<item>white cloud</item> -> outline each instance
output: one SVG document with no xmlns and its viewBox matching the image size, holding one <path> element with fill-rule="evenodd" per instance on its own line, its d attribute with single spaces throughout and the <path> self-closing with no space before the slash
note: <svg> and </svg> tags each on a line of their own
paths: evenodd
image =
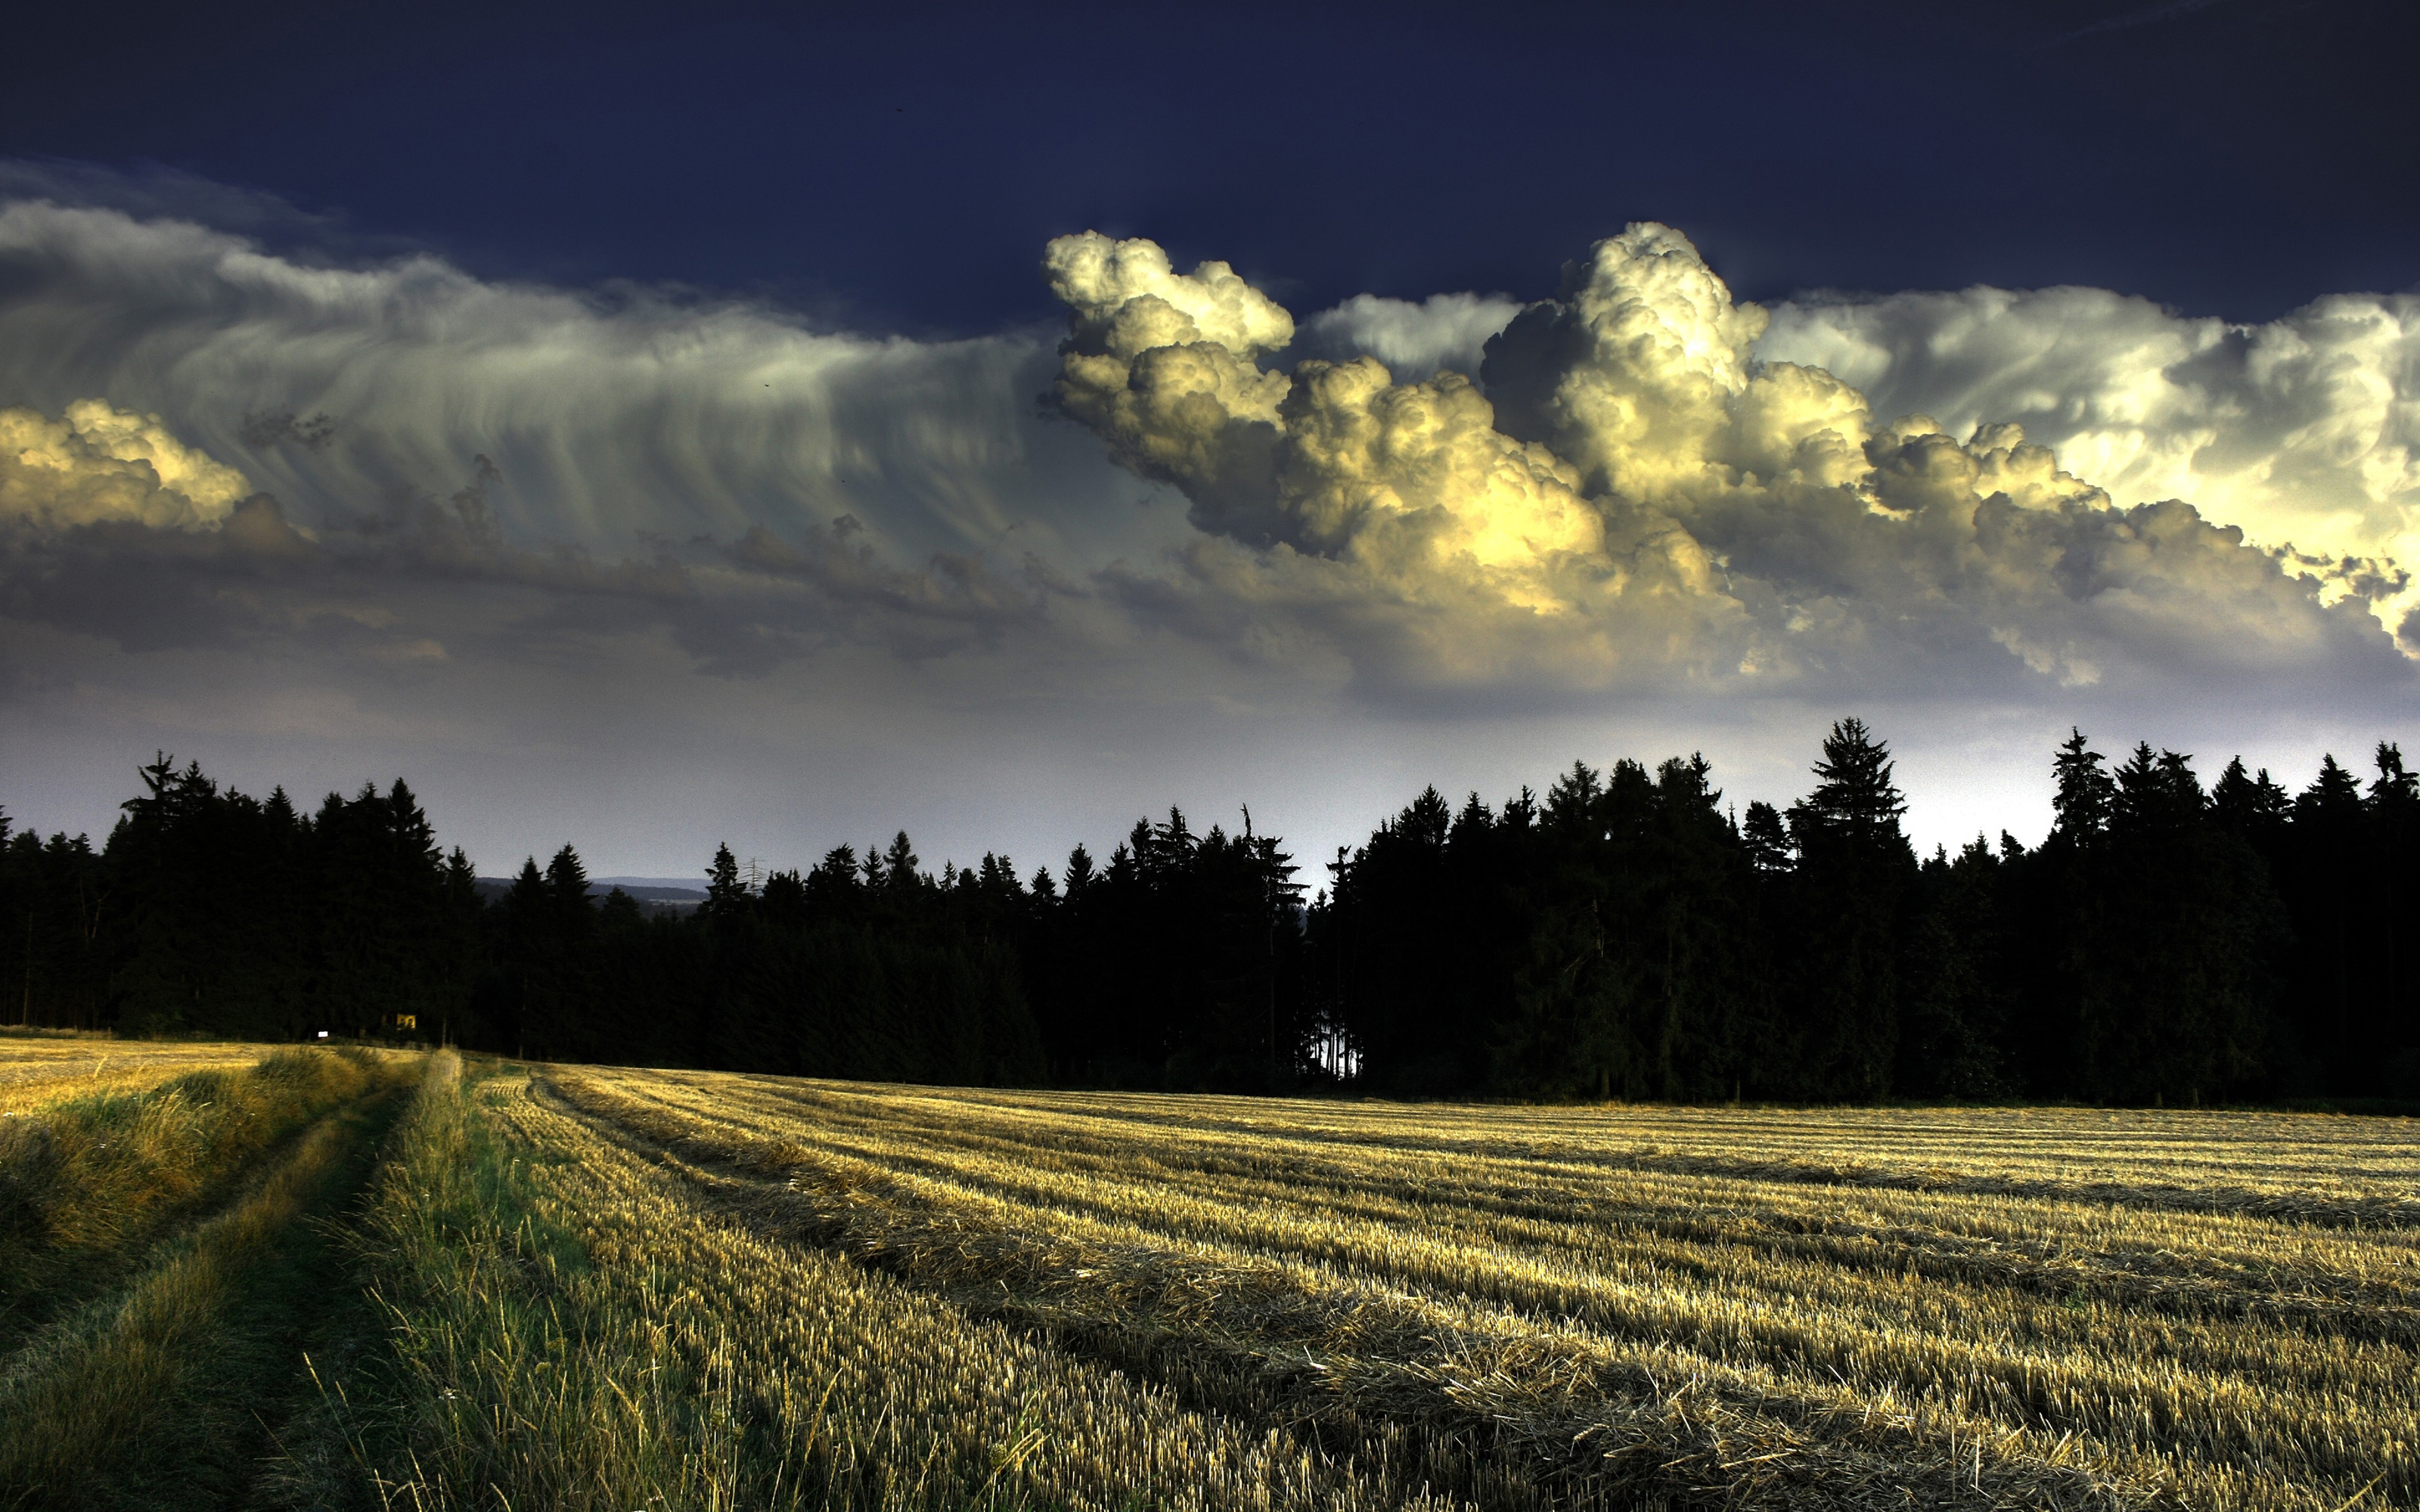
<svg viewBox="0 0 2420 1512">
<path fill-rule="evenodd" d="M 1679 232 L 1645 224 L 1598 244 L 1558 299 L 1528 307 L 1485 346 L 1484 393 L 1456 373 L 1402 383 L 1373 356 L 1262 368 L 1284 324 L 1246 299 L 1221 264 L 1209 264 L 1225 308 L 1254 310 L 1249 338 L 1227 347 L 1144 286 L 1094 280 L 1076 301 L 1056 397 L 1129 468 L 1185 489 L 1197 525 L 1246 549 L 1190 549 L 1182 580 L 1196 594 L 1318 626 L 1376 687 L 1524 682 L 1573 690 L 1682 681 L 1712 693 L 1753 686 L 1995 687 L 2156 687 L 2180 676 L 2280 680 L 2324 666 L 2332 676 L 2409 678 L 2371 619 L 2187 504 L 2167 501 L 2123 509 L 2014 424 L 1945 427 L 1921 414 L 1883 421 L 1863 393 L 1823 366 L 1759 359 L 1767 312 L 1737 301 Z M 1090 236 L 1053 242 L 1049 267 L 1073 257 L 1165 271 L 1157 248 Z"/>
<path fill-rule="evenodd" d="M 1806 299 L 1778 306 L 1759 355 L 1826 367 L 1870 394 L 1878 412 L 1926 411 L 1957 431 L 1988 422 L 2012 422 L 2123 504 L 2181 497 L 2266 548 L 2296 548 L 2295 567 L 2319 577 L 2331 600 L 2359 590 L 2378 594 L 2381 618 L 2397 626 L 2420 604 L 2420 583 L 2393 588 L 2391 575 L 2420 563 L 2420 296 L 2336 295 L 2319 300 L 2275 321 L 2253 326 L 2178 315 L 2146 301 L 2086 287 L 2019 292 L 1981 287 L 1952 293 L 1908 293 L 1859 300 Z"/>
<path fill-rule="evenodd" d="M 1399 378 L 1420 380 L 1448 370 L 1476 377 L 1487 340 L 1504 329 L 1523 306 L 1507 296 L 1466 293 L 1438 293 L 1418 302 L 1367 294 L 1357 295 L 1301 324 L 1294 348 L 1296 354 L 1342 361 L 1363 355 L 1376 358 Z"/>
</svg>

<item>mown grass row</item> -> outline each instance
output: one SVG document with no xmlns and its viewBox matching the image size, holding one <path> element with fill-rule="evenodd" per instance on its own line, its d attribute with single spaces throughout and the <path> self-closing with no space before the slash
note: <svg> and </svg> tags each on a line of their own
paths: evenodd
<svg viewBox="0 0 2420 1512">
<path fill-rule="evenodd" d="M 877 1088 L 698 1073 L 541 1069 L 312 1050 L 46 1103 L 8 1134 L 7 1317 L 0 1341 L 0 1505 L 468 1508 L 1470 1508 L 2159 1507 L 2325 1512 L 2420 1504 L 2420 1228 L 2389 1225 L 2420 1174 L 2420 1144 L 2374 1120 L 2178 1119 L 2125 1115 L 2094 1145 L 2090 1113 L 1969 1115 L 1441 1108 Z M 1767 1145 L 1724 1151 L 1726 1116 Z"/>
<path fill-rule="evenodd" d="M 1242 1133 L 1151 1125 L 1141 1132 L 1093 1117 L 987 1119 L 985 1104 L 944 1112 L 930 1097 L 835 1094 L 802 1084 L 735 1079 L 695 1085 L 713 1108 L 812 1121 L 825 1149 L 883 1149 L 947 1170 L 970 1158 L 1044 1177 L 1062 1172 L 1147 1181 L 1217 1205 L 1313 1200 L 1334 1211 L 1402 1224 L 1429 1211 L 1464 1229 L 1483 1216 L 1498 1240 L 1522 1224 L 1545 1225 L 1544 1242 L 1560 1253 L 1597 1239 L 1605 1264 L 1689 1265 L 1687 1254 L 1658 1250 L 1654 1238 L 1750 1245 L 1842 1267 L 1996 1281 L 2065 1300 L 2086 1286 L 2133 1304 L 2195 1315 L 2292 1311 L 2313 1324 L 2410 1340 L 2420 1319 L 2420 1273 L 2398 1250 L 2297 1225 L 2179 1212 L 2161 1201 L 2102 1202 L 2067 1194 L 2023 1202 L 1968 1202 L 1966 1193 L 1668 1174 L 1608 1165 L 1604 1149 L 1523 1154 L 1517 1140 L 1486 1154 L 1451 1145 L 1429 1151 L 1302 1138 L 1282 1125 Z M 667 1073 L 651 1082 L 670 1089 L 692 1079 Z"/>
<path fill-rule="evenodd" d="M 772 1239 L 705 1203 L 681 1175 L 535 1099 L 518 1075 L 469 1084 L 432 1082 L 399 1132 L 368 1223 L 376 1282 L 397 1347 L 392 1363 L 334 1385 L 335 1427 L 389 1506 L 982 1508 L 1418 1507 L 1440 1504 L 1419 1487 L 1413 1435 L 1383 1433 L 1366 1453 L 1339 1459 L 1264 1423 L 1193 1412 L 1166 1395 L 830 1254 Z"/>
<path fill-rule="evenodd" d="M 1167 1098 L 1141 1094 L 965 1093 L 899 1088 L 882 1100 L 879 1118 L 913 1124 L 980 1110 L 996 1123 L 1019 1122 L 1070 1138 L 1095 1137 L 1130 1151 L 1140 1138 L 1222 1142 L 1264 1167 L 1290 1166 L 1303 1151 L 1328 1146 L 1356 1160 L 1385 1152 L 1556 1162 L 1601 1173 L 1628 1172 L 1815 1185 L 1830 1195 L 1857 1189 L 2026 1198 L 2278 1219 L 2319 1227 L 2384 1228 L 2420 1224 L 2420 1194 L 2413 1190 L 2414 1140 L 2409 1120 L 2268 1113 L 2188 1114 L 2063 1108 L 1742 1110 L 1655 1107 L 1590 1108 L 1290 1103 L 1252 1098 Z M 772 1087 L 833 1119 L 865 1116 L 867 1105 L 853 1092 L 761 1077 L 727 1077 L 713 1085 Z"/>
<path fill-rule="evenodd" d="M 2242 1507 L 2409 1504 L 2419 1489 L 2412 1425 L 2420 1411 L 2409 1318 L 2413 1234 L 2357 1234 L 2243 1216 L 1958 1193 L 1835 1189 L 1831 1205 L 1899 1210 L 1855 1235 L 1793 1232 L 1823 1202 L 1806 1183 L 1622 1172 L 1594 1159 L 1416 1155 L 1400 1136 L 1355 1152 L 1325 1134 L 1307 1156 L 1264 1103 L 1258 1131 L 1202 1134 L 1213 1152 L 1170 1123 L 1118 1149 L 1089 1119 L 992 1093 L 955 1103 L 936 1095 L 631 1073 L 556 1077 L 592 1114 L 781 1193 L 800 1229 L 955 1294 L 1010 1298 L 1096 1340 L 1172 1329 L 1215 1352 L 1245 1348 L 1320 1379 L 1297 1412 L 1462 1423 L 1482 1455 L 1586 1443 L 1550 1480 L 1714 1504 L 1856 1504 L 1916 1492 L 1943 1504 L 2177 1504 Z M 1978 1263 L 1978 1237 L 2023 1230 L 2042 1242 L 2015 1264 Z M 2334 1263 L 2366 1279 L 2366 1295 L 2300 1295 Z M 2178 1283 L 2167 1263 L 2199 1247 L 2234 1258 Z M 1210 1300 L 1175 1322 L 1161 1280 Z M 1677 1397 L 1735 1412 L 1694 1423 L 1670 1408 Z M 1921 1240 L 1968 1261 L 1961 1275 Z"/>
<path fill-rule="evenodd" d="M 1643 1504 L 1853 1507 L 1896 1504 L 1914 1493 L 1933 1506 L 2021 1500 L 2040 1506 L 2123 1505 L 2118 1489 L 2086 1464 L 2046 1460 L 2003 1431 L 1970 1426 L 1962 1449 L 1926 1404 L 1838 1387 L 1800 1392 L 1769 1371 L 1731 1369 L 1663 1344 L 1616 1349 L 1571 1325 L 1388 1284 L 1392 1278 L 1263 1245 L 1190 1239 L 1146 1222 L 1031 1210 L 865 1162 L 839 1162 L 783 1141 L 756 1139 L 616 1098 L 584 1076 L 554 1077 L 571 1102 L 687 1155 L 779 1180 L 779 1187 L 725 1185 L 726 1206 L 950 1297 L 969 1309 L 1029 1326 L 1231 1412 L 1302 1423 L 1346 1442 L 1370 1429 L 1409 1429 L 1419 1437 L 1423 1471 L 1451 1489 L 1497 1506 L 1630 1506 Z M 712 1189 L 712 1169 L 692 1176 Z"/>
</svg>

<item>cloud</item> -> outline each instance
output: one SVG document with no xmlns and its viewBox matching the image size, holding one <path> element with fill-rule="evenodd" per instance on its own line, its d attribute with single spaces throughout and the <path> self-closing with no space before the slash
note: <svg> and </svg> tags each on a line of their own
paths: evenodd
<svg viewBox="0 0 2420 1512">
<path fill-rule="evenodd" d="M 2181 679 L 2248 679 L 2281 687 L 2320 666 L 2358 683 L 2411 679 L 2364 605 L 2401 581 L 2391 563 L 2315 573 L 2171 498 L 2123 508 L 2000 415 L 1952 431 L 1919 413 L 1880 420 L 1867 394 L 1823 365 L 1771 358 L 1766 310 L 1737 302 L 1683 235 L 1645 223 L 1599 243 L 1556 299 L 1528 306 L 1484 344 L 1483 388 L 1452 370 L 1405 383 L 1372 354 L 1264 368 L 1291 323 L 1217 262 L 1179 278 L 1154 245 L 1089 235 L 1052 242 L 1045 264 L 1073 313 L 1054 399 L 1129 469 L 1184 490 L 1196 527 L 1233 545 L 1187 549 L 1175 586 L 1125 585 L 1140 609 L 1198 627 L 1281 616 L 1337 643 L 1369 688 L 1521 685 L 1544 690 L 1695 686 L 1704 690 L 1931 688 L 1947 697 L 2104 683 L 2143 690 Z M 1061 275 L 1063 267 L 1143 270 L 1132 278 Z"/>
<path fill-rule="evenodd" d="M 252 489 L 243 474 L 184 444 L 165 429 L 158 416 L 120 412 L 102 400 L 89 398 L 70 403 L 56 421 L 23 408 L 0 409 L 0 516 L 53 528 L 106 521 L 132 521 L 154 527 L 191 529 L 221 522 Z"/>
<path fill-rule="evenodd" d="M 938 345 L 813 331 L 767 307 L 656 288 L 577 292 L 482 281 L 423 253 L 345 267 L 300 263 L 217 228 L 107 208 L 24 199 L 0 206 L 0 610 L 148 650 L 323 634 L 369 656 L 477 638 L 496 656 L 661 627 L 712 673 L 751 673 L 848 641 L 916 660 L 999 641 L 1120 551 L 1154 552 L 1182 522 L 1134 507 L 1135 488 L 1033 403 L 1055 359 L 1037 333 Z"/>
<path fill-rule="evenodd" d="M 2281 730 L 2260 762 L 2310 764 L 2410 723 L 2413 677 L 2367 610 L 2400 588 L 2410 371 L 2372 301 L 2316 305 L 2273 331 L 2199 326 L 2116 295 L 1917 296 L 1742 307 L 1678 233 L 1644 226 L 1589 252 L 1554 301 L 1357 299 L 1300 320 L 1221 263 L 1178 271 L 1150 244 L 1079 237 L 1050 255 L 1070 323 L 942 343 L 818 328 L 776 306 L 660 285 L 566 288 L 498 281 L 196 183 L 0 177 L 0 760 L 16 810 L 106 828 L 134 753 L 171 748 L 259 787 L 409 774 L 506 863 L 564 841 L 634 845 L 624 871 L 690 864 L 714 838 L 767 834 L 790 860 L 910 821 L 935 854 L 1060 853 L 1168 801 L 1217 813 L 1246 798 L 1317 856 L 1432 779 L 1498 795 L 1570 759 L 1706 747 L 1739 796 L 1791 797 L 1825 721 L 1854 708 L 1890 730 L 1931 808 L 1978 770 L 1958 822 L 2028 825 L 1998 810 L 2071 720 L 2197 749 Z M 2340 541 L 2315 529 L 2334 509 L 2362 524 Z"/>
<path fill-rule="evenodd" d="M 1301 324 L 1294 348 L 1297 355 L 1341 361 L 1362 355 L 1374 357 L 1400 378 L 1426 378 L 1445 371 L 1477 374 L 1487 341 L 1506 327 L 1524 306 L 1508 296 L 1464 293 L 1436 294 L 1418 302 L 1367 294 L 1357 295 Z"/>
<path fill-rule="evenodd" d="M 315 529 L 454 492 L 484 455 L 496 472 L 485 489 L 498 532 L 523 547 L 567 542 L 613 555 L 707 533 L 730 541 L 756 526 L 796 533 L 853 515 L 873 545 L 902 559 L 1008 547 L 1069 563 L 1147 544 L 1126 486 L 1033 410 L 1055 361 L 1039 332 L 937 344 L 813 330 L 772 307 L 656 286 L 573 290 L 481 280 L 427 253 L 331 267 L 273 255 L 247 238 L 182 220 L 139 219 L 116 209 L 23 198 L 0 205 L 0 402 L 58 416 L 69 403 L 98 396 L 118 410 L 161 415 L 173 434 L 278 496 L 294 520 Z"/>
<path fill-rule="evenodd" d="M 2395 627 L 2420 607 L 2420 585 L 2404 577 L 2420 559 L 2420 296 L 2336 295 L 2319 300 L 2275 321 L 2253 326 L 2179 315 L 2147 301 L 2086 287 L 2018 292 L 1982 287 L 1949 293 L 1904 293 L 1867 299 L 1807 299 L 1778 305 L 1760 356 L 1824 367 L 1869 393 L 1878 409 L 1932 413 L 1954 430 L 1993 421 L 2011 422 L 2123 503 L 2188 498 L 2208 517 L 2242 528 L 2252 544 L 2284 553 L 2287 568 L 2320 580 L 2323 598 L 2364 597 Z M 2404 640 L 2420 653 L 2420 628 Z"/>
<path fill-rule="evenodd" d="M 491 654 L 572 632 L 605 638 L 644 626 L 665 627 L 706 671 L 754 673 L 840 641 L 875 644 L 910 661 L 997 640 L 1008 625 L 1039 622 L 1048 573 L 1002 574 L 979 554 L 936 552 L 921 566 L 894 566 L 868 543 L 854 517 L 781 535 L 760 523 L 728 545 L 710 538 L 609 558 L 569 542 L 526 547 L 508 538 L 488 499 L 499 473 L 482 455 L 472 479 L 445 500 L 412 498 L 312 531 L 293 525 L 278 499 L 261 492 L 228 502 L 242 476 L 164 435 L 154 421 L 79 400 L 60 422 L 26 410 L 0 411 L 0 440 L 24 434 L 45 443 L 0 459 L 0 499 L 8 501 L 14 528 L 0 542 L 0 602 L 11 617 L 100 636 L 131 650 L 276 641 L 302 635 L 382 661 L 446 660 L 442 633 L 475 635 Z M 465 619 L 459 606 L 482 598 L 505 611 Z M 101 443 L 150 453 L 126 463 L 99 450 Z M 182 481 L 190 493 L 159 484 L 161 473 Z"/>
<path fill-rule="evenodd" d="M 2248 679 L 2269 686 L 2378 687 L 2409 675 L 2365 610 L 2408 591 L 2396 538 L 2263 533 L 2260 501 L 2336 498 L 2351 518 L 2400 519 L 2398 351 L 2374 315 L 2309 312 L 2289 333 L 2205 333 L 2137 301 L 2001 308 L 1970 297 L 1741 305 L 1678 231 L 1641 224 L 1591 249 L 1553 301 L 1357 299 L 1301 322 L 1222 262 L 1179 272 L 1155 244 L 1083 234 L 1051 243 L 1043 272 L 1070 311 L 1063 341 L 1029 330 L 941 344 L 817 330 L 766 305 L 657 286 L 571 290 L 482 280 L 427 254 L 313 261 L 194 222 L 51 198 L 0 204 L 0 506 L 11 526 L 0 577 L 6 613 L 138 647 L 274 644 L 300 636 L 390 667 L 460 667 L 479 657 L 610 656 L 617 636 L 660 634 L 708 673 L 752 676 L 857 646 L 914 668 L 963 653 L 1030 660 L 1068 680 L 1165 630 L 1259 675 L 1401 709 L 1488 699 L 1568 709 L 1599 696 L 2009 698 Z M 2122 446 L 2123 396 L 2158 398 Z M 2111 500 L 2110 475 L 2177 485 Z"/>
</svg>

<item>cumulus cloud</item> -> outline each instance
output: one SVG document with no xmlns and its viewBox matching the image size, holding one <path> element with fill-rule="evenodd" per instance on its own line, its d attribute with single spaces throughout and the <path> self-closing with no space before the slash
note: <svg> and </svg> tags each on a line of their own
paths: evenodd
<svg viewBox="0 0 2420 1512">
<path fill-rule="evenodd" d="M 2420 559 L 2420 296 L 2333 295 L 2264 325 L 2181 316 L 2146 301 L 2097 289 L 2067 287 L 2024 292 L 1981 287 L 1948 293 L 1906 293 L 1862 299 L 1807 298 L 1777 306 L 1760 356 L 1825 368 L 1869 393 L 1879 410 L 1930 412 L 1953 430 L 1991 422 L 2012 422 L 2123 504 L 2181 497 L 2321 583 L 2325 598 L 2364 598 L 2420 653 L 2420 587 L 2408 575 Z"/>
<path fill-rule="evenodd" d="M 1528 620 L 1565 620 L 1583 640 L 1603 641 L 1606 604 L 1670 599 L 1684 616 L 1703 594 L 1709 565 L 1687 539 L 1641 519 L 1610 517 L 1581 496 L 1578 474 L 1546 449 L 1497 429 L 1493 408 L 1467 377 L 1448 371 L 1421 383 L 1399 383 L 1375 357 L 1303 361 L 1289 373 L 1260 369 L 1255 359 L 1291 342 L 1292 320 L 1218 262 L 1175 276 L 1156 245 L 1084 235 L 1052 242 L 1045 265 L 1074 317 L 1054 397 L 1063 411 L 1103 436 L 1123 464 L 1184 490 L 1203 531 L 1270 549 L 1259 579 L 1233 554 L 1193 548 L 1183 559 L 1193 582 L 1248 614 L 1295 613 L 1342 640 L 1380 682 L 1490 680 L 1534 668 Z M 1181 312 L 1214 303 L 1233 342 Z M 1147 270 L 1148 282 L 1096 273 L 1126 265 Z"/>
<path fill-rule="evenodd" d="M 1185 568 L 1199 597 L 1284 614 L 1344 639 L 1362 670 L 1388 680 L 1487 683 L 1512 676 L 1568 689 L 1682 678 L 1701 686 L 1925 686 L 2152 684 L 2182 673 L 2275 678 L 2320 664 L 2367 679 L 2408 676 L 2362 605 L 2396 579 L 2391 566 L 2331 594 L 2316 575 L 2172 498 L 2123 508 L 2002 416 L 1952 431 L 1921 413 L 1881 419 L 1866 393 L 1829 368 L 1759 352 L 1772 316 L 1737 301 L 1680 232 L 1645 223 L 1598 244 L 1555 299 L 1526 307 L 1484 345 L 1483 389 L 1452 370 L 1404 382 L 1375 355 L 1262 366 L 1287 340 L 1291 320 L 1217 262 L 1176 275 L 1156 245 L 1087 235 L 1052 242 L 1045 266 L 1072 316 L 1054 399 L 1129 469 L 1184 490 L 1196 526 L 1241 548 L 1189 550 Z"/>
<path fill-rule="evenodd" d="M 188 529 L 221 522 L 252 489 L 241 473 L 182 443 L 163 427 L 159 416 L 120 412 L 101 399 L 71 402 L 55 421 L 23 408 L 0 409 L 0 515 L 53 528 L 111 520 Z"/>
</svg>

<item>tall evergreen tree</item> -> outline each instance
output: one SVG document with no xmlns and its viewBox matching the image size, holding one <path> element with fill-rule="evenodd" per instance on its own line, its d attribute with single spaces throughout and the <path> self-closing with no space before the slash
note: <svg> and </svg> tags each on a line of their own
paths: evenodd
<svg viewBox="0 0 2420 1512">
<path fill-rule="evenodd" d="M 1799 858 L 1793 881 L 1794 971 L 1786 989 L 1804 1095 L 1821 1098 L 1873 1098 L 1887 1092 L 1897 1054 L 1900 1005 L 1899 969 L 1905 918 L 1918 868 L 1900 823 L 1905 810 L 1886 745 L 1854 717 L 1837 721 L 1823 745 L 1814 792 L 1789 812 L 1792 839 Z"/>
</svg>

